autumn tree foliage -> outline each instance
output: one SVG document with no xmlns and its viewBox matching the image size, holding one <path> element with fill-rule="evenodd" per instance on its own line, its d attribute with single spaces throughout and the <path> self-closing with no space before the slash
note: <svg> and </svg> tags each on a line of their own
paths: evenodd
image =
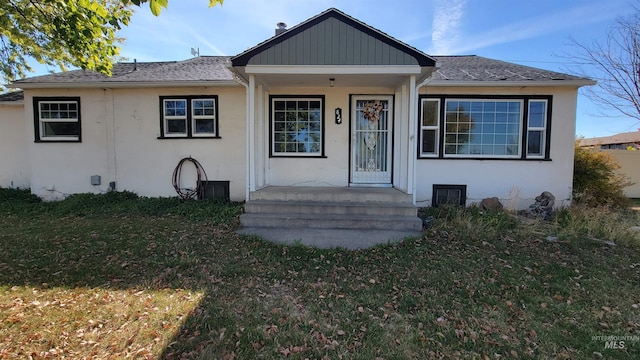
<svg viewBox="0 0 640 360">
<path fill-rule="evenodd" d="M 628 206 L 628 200 L 623 193 L 623 189 L 632 184 L 626 177 L 617 172 L 621 167 L 609 152 L 580 147 L 576 144 L 575 148 L 574 163 L 573 186 L 573 195 L 575 203 L 588 206 L 606 206 L 610 207 L 623 208 Z"/>
<path fill-rule="evenodd" d="M 31 69 L 30 62 L 35 61 L 39 63 L 58 67 L 63 70 L 70 66 L 110 74 L 113 62 L 117 60 L 122 40 L 116 35 L 121 28 L 128 25 L 133 13 L 133 8 L 148 4 L 153 15 L 159 15 L 163 8 L 168 7 L 168 0 L 0 0 L 0 75 L 4 83 L 22 77 Z M 223 0 L 209 0 L 209 7 L 218 3 L 222 4 Z"/>
</svg>

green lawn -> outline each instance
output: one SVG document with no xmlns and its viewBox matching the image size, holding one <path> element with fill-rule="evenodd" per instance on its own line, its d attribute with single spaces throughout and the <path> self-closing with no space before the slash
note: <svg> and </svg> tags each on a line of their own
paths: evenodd
<svg viewBox="0 0 640 360">
<path fill-rule="evenodd" d="M 432 209 L 425 211 L 437 218 L 423 237 L 367 250 L 322 250 L 298 246 L 288 247 L 234 234 L 241 206 L 204 202 L 184 202 L 174 199 L 141 199 L 126 193 L 75 196 L 58 203 L 40 203 L 24 192 L 0 188 L 0 359 L 63 357 L 67 358 L 214 359 L 293 358 L 303 359 L 506 358 L 592 358 L 623 359 L 640 358 L 640 240 L 637 232 L 628 231 L 629 224 L 640 225 L 638 213 L 615 213 L 603 210 L 562 211 L 553 222 L 527 221 L 505 214 L 482 214 L 476 210 Z M 606 343 L 606 336 L 616 336 L 624 342 Z"/>
</svg>

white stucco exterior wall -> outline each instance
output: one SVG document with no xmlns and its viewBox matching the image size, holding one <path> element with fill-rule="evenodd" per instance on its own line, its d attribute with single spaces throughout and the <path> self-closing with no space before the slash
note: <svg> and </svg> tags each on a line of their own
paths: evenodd
<svg viewBox="0 0 640 360">
<path fill-rule="evenodd" d="M 230 198 L 236 201 L 244 200 L 245 168 L 244 136 L 245 132 L 245 92 L 243 86 L 234 87 L 127 89 L 30 90 L 25 92 L 25 104 L 31 104 L 33 96 L 79 96 L 81 104 L 82 143 L 63 143 L 31 142 L 29 146 L 32 192 L 46 200 L 62 199 L 72 193 L 100 193 L 108 191 L 110 182 L 114 182 L 118 191 L 128 190 L 142 196 L 169 197 L 177 195 L 172 185 L 172 174 L 180 159 L 191 156 L 202 164 L 210 180 L 225 180 L 230 182 Z M 160 96 L 168 95 L 218 95 L 219 139 L 158 139 L 160 132 Z M 195 169 L 188 163 L 182 170 L 183 187 L 195 187 Z M 101 185 L 91 185 L 91 175 L 101 175 Z M 26 106 L 25 119 L 33 119 L 33 106 Z M 28 128 L 28 138 L 34 139 L 33 120 Z"/>
<path fill-rule="evenodd" d="M 486 88 L 430 87 L 421 88 L 420 94 L 457 95 L 553 95 L 551 129 L 550 161 L 536 160 L 477 160 L 455 159 L 418 159 L 416 167 L 416 201 L 419 206 L 431 206 L 433 184 L 450 185 L 467 185 L 467 205 L 478 203 L 483 199 L 489 197 L 498 197 L 504 206 L 511 209 L 525 209 L 534 202 L 534 198 L 544 191 L 549 191 L 555 195 L 557 206 L 569 205 L 571 200 L 577 93 L 576 89 L 559 87 L 551 88 L 536 87 L 514 88 Z"/>
<path fill-rule="evenodd" d="M 15 102 L 6 104 L 0 103 L 0 187 L 9 188 L 29 188 L 29 168 L 27 150 L 27 142 L 31 140 L 27 138 L 27 126 L 24 120 L 24 109 L 23 102 Z"/>
</svg>

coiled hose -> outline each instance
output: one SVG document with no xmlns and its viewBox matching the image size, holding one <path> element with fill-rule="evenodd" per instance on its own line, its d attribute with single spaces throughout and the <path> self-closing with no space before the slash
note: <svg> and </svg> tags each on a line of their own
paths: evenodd
<svg viewBox="0 0 640 360">
<path fill-rule="evenodd" d="M 202 165 L 195 159 L 189 156 L 180 160 L 173 173 L 172 182 L 174 188 L 179 196 L 184 200 L 191 199 L 203 199 L 205 194 L 206 185 L 208 180 L 206 173 Z M 180 188 L 182 168 L 185 162 L 191 162 L 195 167 L 197 176 L 195 188 Z"/>
</svg>

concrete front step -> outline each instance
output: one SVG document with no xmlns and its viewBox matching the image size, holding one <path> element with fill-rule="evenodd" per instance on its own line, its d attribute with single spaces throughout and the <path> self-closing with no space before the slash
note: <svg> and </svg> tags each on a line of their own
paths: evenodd
<svg viewBox="0 0 640 360">
<path fill-rule="evenodd" d="M 303 228 L 322 229 L 370 229 L 393 230 L 421 230 L 422 226 L 421 220 L 416 216 L 394 216 L 360 215 L 324 214 L 302 214 L 286 213 L 282 214 L 268 213 L 245 213 L 240 216 L 240 222 L 245 227 L 286 228 L 292 228 L 299 229 Z"/>
<path fill-rule="evenodd" d="M 345 202 L 408 203 L 412 203 L 412 197 L 396 189 L 390 188 L 328 187 L 285 187 L 272 186 L 250 193 L 250 200 L 297 201 Z"/>
<path fill-rule="evenodd" d="M 417 216 L 417 209 L 412 203 L 412 197 L 396 189 L 390 188 L 326 187 L 267 187 L 250 194 L 250 200 L 245 205 L 245 213 L 239 218 L 243 227 L 252 228 L 311 229 L 354 229 L 416 231 L 422 230 L 422 222 Z"/>
<path fill-rule="evenodd" d="M 309 214 L 362 215 L 393 216 L 417 216 L 417 208 L 410 203 L 391 203 L 369 202 L 357 202 L 353 201 L 349 202 L 307 201 L 287 201 L 265 200 L 253 200 L 245 204 L 245 213 L 290 214 Z"/>
</svg>

